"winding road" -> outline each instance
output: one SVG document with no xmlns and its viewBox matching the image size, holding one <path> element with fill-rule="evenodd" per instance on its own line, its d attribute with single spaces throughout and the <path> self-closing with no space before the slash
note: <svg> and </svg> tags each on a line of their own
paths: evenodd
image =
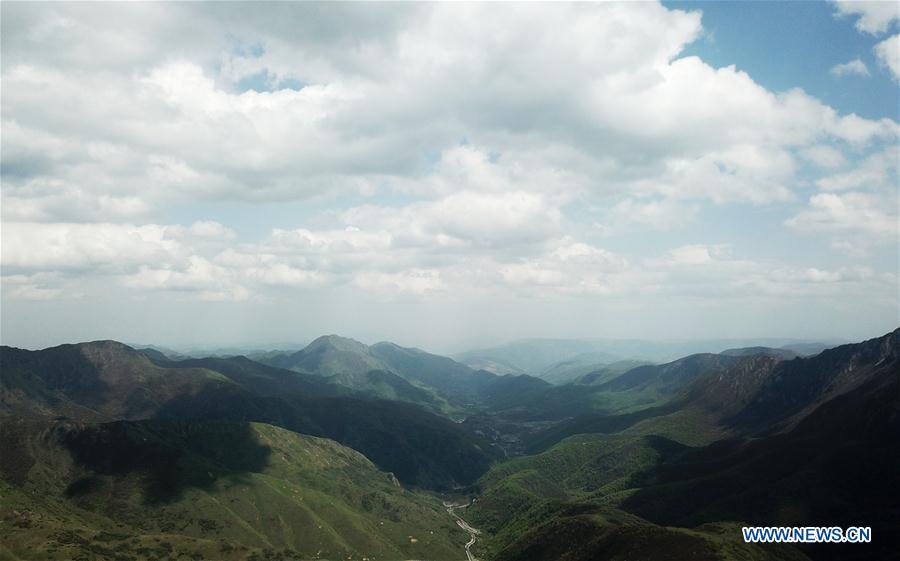
<svg viewBox="0 0 900 561">
<path fill-rule="evenodd" d="M 456 509 L 465 508 L 471 505 L 472 501 L 463 505 L 458 505 L 444 501 L 443 505 L 447 510 L 449 514 L 455 518 L 458 526 L 470 535 L 470 539 L 465 546 L 465 549 L 468 561 L 477 561 L 476 557 L 471 553 L 471 548 L 477 540 L 477 536 L 481 533 L 479 530 L 472 527 L 455 512 Z"/>
</svg>

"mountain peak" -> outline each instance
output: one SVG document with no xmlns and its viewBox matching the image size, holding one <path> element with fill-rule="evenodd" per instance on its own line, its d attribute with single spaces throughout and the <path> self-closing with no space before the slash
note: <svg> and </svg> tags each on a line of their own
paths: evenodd
<svg viewBox="0 0 900 561">
<path fill-rule="evenodd" d="M 75 345 L 82 350 L 90 350 L 112 352 L 139 352 L 135 349 L 128 345 L 115 340 L 98 340 L 79 343 Z"/>
<path fill-rule="evenodd" d="M 368 346 L 354 339 L 341 336 L 334 334 L 320 336 L 310 343 L 302 352 L 308 352 L 318 350 L 324 348 L 331 348 L 341 351 L 361 353 L 367 353 L 369 348 Z"/>
</svg>

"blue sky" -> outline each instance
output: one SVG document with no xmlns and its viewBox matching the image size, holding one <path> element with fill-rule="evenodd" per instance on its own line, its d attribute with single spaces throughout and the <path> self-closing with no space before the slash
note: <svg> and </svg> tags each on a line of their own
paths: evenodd
<svg viewBox="0 0 900 561">
<path fill-rule="evenodd" d="M 646 2 L 586 4 L 275 4 L 215 3 L 123 4 L 2 4 L 2 303 L 1 342 L 26 347 L 102 338 L 182 346 L 302 341 L 331 332 L 443 350 L 481 339 L 493 341 L 529 336 L 666 338 L 771 337 L 862 339 L 894 329 L 898 318 L 898 90 L 900 46 L 897 3 L 797 2 Z"/>
<path fill-rule="evenodd" d="M 834 4 L 827 2 L 679 2 L 664 2 L 671 8 L 703 11 L 704 36 L 685 49 L 685 54 L 695 54 L 714 66 L 734 65 L 747 72 L 759 83 L 774 91 L 781 91 L 799 87 L 843 113 L 854 113 L 867 118 L 896 118 L 900 109 L 896 85 L 887 69 L 881 69 L 872 48 L 891 33 L 897 33 L 896 19 L 890 23 L 886 32 L 878 34 L 862 33 L 854 26 L 859 18 L 851 16 L 835 17 L 836 11 Z M 828 72 L 834 66 L 857 58 L 862 60 L 874 75 L 868 77 L 836 78 Z"/>
</svg>

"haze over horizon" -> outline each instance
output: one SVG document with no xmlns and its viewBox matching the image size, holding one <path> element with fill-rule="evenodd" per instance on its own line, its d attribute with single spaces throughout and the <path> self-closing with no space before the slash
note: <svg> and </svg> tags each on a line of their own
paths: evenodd
<svg viewBox="0 0 900 561">
<path fill-rule="evenodd" d="M 565 5 L 361 4 L 276 4 L 263 11 L 241 3 L 101 4 L 2 3 L 2 184 L 0 344 L 32 348 L 99 339 L 183 347 L 302 342 L 330 333 L 447 353 L 527 337 L 565 338 L 862 340 L 883 335 L 900 326 L 898 180 L 900 42 L 896 4 L 748 3 L 727 10 L 715 2 L 569 4 Z"/>
</svg>

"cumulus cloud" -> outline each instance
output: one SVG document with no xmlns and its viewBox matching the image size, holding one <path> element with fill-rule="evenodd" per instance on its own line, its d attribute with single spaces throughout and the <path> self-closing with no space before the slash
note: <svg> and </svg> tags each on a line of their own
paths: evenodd
<svg viewBox="0 0 900 561">
<path fill-rule="evenodd" d="M 668 230 L 682 226 L 693 221 L 699 212 L 697 204 L 687 204 L 672 198 L 666 198 L 646 200 L 631 198 L 627 198 L 613 206 L 609 211 L 607 221 L 598 225 L 603 232 L 629 231 L 635 228 L 649 228 L 659 230 Z"/>
<path fill-rule="evenodd" d="M 665 257 L 648 260 L 648 263 L 653 266 L 670 267 L 691 266 L 706 265 L 718 261 L 729 255 L 729 247 L 722 245 L 691 244 L 671 249 Z"/>
<path fill-rule="evenodd" d="M 863 61 L 858 58 L 850 61 L 833 66 L 829 71 L 832 76 L 839 77 L 854 75 L 861 76 L 869 76 L 870 74 L 868 68 Z"/>
<path fill-rule="evenodd" d="M 237 236 L 233 230 L 215 221 L 205 220 L 207 221 L 197 221 L 192 224 L 188 230 L 190 234 L 198 237 L 225 240 L 233 239 Z"/>
<path fill-rule="evenodd" d="M 39 271 L 82 270 L 107 270 L 115 272 L 146 263 L 169 260 L 183 255 L 183 246 L 167 234 L 166 227 L 152 224 L 138 226 L 111 224 L 51 224 L 8 222 L 3 224 L 2 249 L 2 263 L 6 270 Z"/>
<path fill-rule="evenodd" d="M 648 293 L 725 294 L 747 289 L 777 292 L 779 286 L 833 285 L 854 275 L 855 265 L 757 263 L 732 256 L 739 248 L 684 237 L 680 231 L 704 224 L 705 213 L 746 204 L 787 232 L 827 232 L 833 248 L 858 239 L 890 240 L 896 232 L 896 120 L 841 113 L 803 90 L 770 91 L 736 66 L 715 67 L 683 51 L 703 33 L 701 14 L 644 2 L 573 4 L 276 4 L 260 10 L 241 4 L 12 4 L 4 6 L 1 192 L 3 298 L 50 299 L 78 294 L 88 280 L 137 295 L 162 293 L 207 300 L 282 298 L 338 287 L 368 295 L 425 297 L 469 294 L 598 299 Z M 866 32 L 885 32 L 893 21 L 878 8 L 838 5 Z M 659 230 L 673 233 L 674 248 L 653 258 L 641 240 Z M 896 71 L 896 36 L 875 47 L 881 63 Z M 854 60 L 834 68 L 836 74 L 868 72 L 863 62 Z"/>
<path fill-rule="evenodd" d="M 873 48 L 879 63 L 883 66 L 888 69 L 894 81 L 900 81 L 900 33 L 882 41 Z"/>
<path fill-rule="evenodd" d="M 832 146 L 824 145 L 814 145 L 800 151 L 800 155 L 805 159 L 823 168 L 834 168 L 843 166 L 847 163 L 847 159 L 841 151 Z"/>
<path fill-rule="evenodd" d="M 833 0 L 836 10 L 835 17 L 848 17 L 855 18 L 855 26 L 858 31 L 876 35 L 888 31 L 892 24 L 900 18 L 900 13 L 895 2 L 874 0 L 870 1 L 860 0 Z"/>
<path fill-rule="evenodd" d="M 148 290 L 182 291 L 196 293 L 201 300 L 243 300 L 249 296 L 249 291 L 233 280 L 231 272 L 197 255 L 188 258 L 183 268 L 179 269 L 167 268 L 155 268 L 151 266 L 141 266 L 138 272 L 122 277 L 122 283 L 129 287 Z"/>
<path fill-rule="evenodd" d="M 64 290 L 60 285 L 59 275 L 52 273 L 36 273 L 34 274 L 13 274 L 0 277 L 0 283 L 4 297 L 13 300 L 26 300 L 39 301 L 54 300 L 62 298 L 78 298 L 83 295 L 79 292 Z"/>
<path fill-rule="evenodd" d="M 825 176 L 817 180 L 816 184 L 820 189 L 828 191 L 836 191 L 861 188 L 870 191 L 887 191 L 898 188 L 898 160 L 900 153 L 897 145 L 872 154 L 857 163 L 851 170 L 841 173 Z"/>
<path fill-rule="evenodd" d="M 508 189 L 575 194 L 652 193 L 669 197 L 764 203 L 789 199 L 794 147 L 828 136 L 861 144 L 894 131 L 894 123 L 841 115 L 802 91 L 772 94 L 735 67 L 712 68 L 697 57 L 676 57 L 701 32 L 700 13 L 669 10 L 655 3 L 610 4 L 546 6 L 434 5 L 386 9 L 378 19 L 387 27 L 375 30 L 341 7 L 320 8 L 322 22 L 346 21 L 355 34 L 289 33 L 269 16 L 249 14 L 239 6 L 169 6 L 80 10 L 67 6 L 16 6 L 11 20 L 25 28 L 5 34 L 4 111 L 16 119 L 3 139 L 3 210 L 6 220 L 132 221 L 186 201 L 220 199 L 259 201 L 298 200 L 328 192 L 343 194 Z M 62 41 L 85 42 L 85 48 L 108 49 L 119 25 L 134 26 L 136 12 L 147 16 L 132 46 L 102 64 L 61 48 Z M 153 36 L 174 34 L 188 13 L 197 24 L 165 52 Z M 271 73 L 270 90 L 236 89 L 236 81 L 261 72 Z M 308 6 L 280 6 L 286 20 L 297 21 Z M 225 22 L 239 45 L 210 33 Z M 465 136 L 479 148 L 454 147 Z M 80 72 L 66 71 L 75 56 Z M 348 37 L 354 37 L 358 47 L 346 49 Z M 54 101 L 66 97 L 65 109 Z"/>
<path fill-rule="evenodd" d="M 854 232 L 867 235 L 882 241 L 895 239 L 898 231 L 897 201 L 895 196 L 892 202 L 871 194 L 850 191 L 841 194 L 833 193 L 823 193 L 812 196 L 809 201 L 809 208 L 788 219 L 785 224 L 800 231 L 813 232 L 840 233 Z"/>
</svg>

